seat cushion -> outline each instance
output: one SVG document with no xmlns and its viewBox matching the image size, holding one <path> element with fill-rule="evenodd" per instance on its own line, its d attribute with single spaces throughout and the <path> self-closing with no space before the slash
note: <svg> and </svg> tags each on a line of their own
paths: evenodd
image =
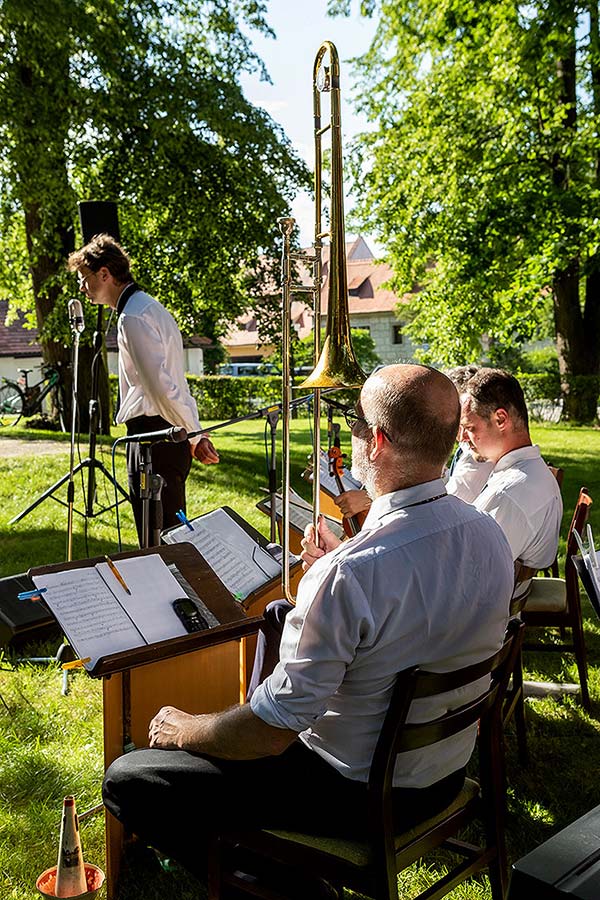
<svg viewBox="0 0 600 900">
<path fill-rule="evenodd" d="M 560 578 L 551 578 L 537 577 L 532 579 L 531 588 L 530 592 L 523 609 L 524 612 L 532 612 L 559 613 L 566 612 L 567 605 L 566 596 L 566 584 L 564 579 Z"/>
<path fill-rule="evenodd" d="M 266 832 L 282 840 L 300 844 L 334 856 L 360 867 L 368 866 L 371 861 L 371 849 L 368 843 L 355 840 L 343 839 L 327 836 L 315 836 L 307 833 L 265 829 Z M 462 789 L 453 802 L 437 814 L 405 831 L 395 836 L 395 844 L 397 850 L 415 840 L 421 835 L 442 822 L 447 818 L 465 807 L 479 795 L 479 784 L 474 780 L 466 778 Z"/>
</svg>

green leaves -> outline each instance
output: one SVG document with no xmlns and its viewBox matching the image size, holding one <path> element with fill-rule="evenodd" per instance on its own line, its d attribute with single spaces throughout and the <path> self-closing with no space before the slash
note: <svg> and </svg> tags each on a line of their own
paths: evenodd
<svg viewBox="0 0 600 900">
<path fill-rule="evenodd" d="M 588 18 L 579 19 L 575 3 L 555 2 L 524 6 L 505 0 L 379 0 L 380 23 L 373 45 L 357 66 L 361 89 L 360 107 L 377 127 L 361 137 L 353 168 L 362 225 L 382 238 L 396 273 L 395 287 L 402 292 L 418 284 L 421 289 L 414 302 L 413 340 L 427 344 L 427 358 L 449 364 L 481 357 L 482 342 L 509 345 L 548 333 L 547 297 L 575 258 L 587 274 L 598 271 L 599 216 L 598 212 L 599 111 L 594 104 Z M 582 308 L 581 334 L 570 333 L 562 359 L 567 370 L 577 371 L 577 365 L 598 366 L 599 359 L 583 352 L 581 341 L 598 344 L 600 296 L 589 299 Z"/>
<path fill-rule="evenodd" d="M 110 199 L 118 202 L 122 242 L 134 256 L 136 278 L 174 311 L 185 333 L 200 332 L 214 338 L 250 301 L 245 272 L 259 270 L 258 260 L 266 247 L 272 253 L 278 238 L 277 216 L 285 214 L 298 186 L 308 184 L 308 172 L 281 131 L 263 110 L 250 106 L 238 83 L 240 71 L 257 71 L 267 77 L 248 36 L 250 28 L 269 34 L 264 3 L 257 0 L 114 0 L 4 0 L 0 7 L 0 37 L 4 50 L 0 63 L 0 211 L 3 257 L 8 253 L 13 261 L 0 263 L 0 292 L 24 307 L 30 302 L 19 254 L 26 243 L 40 326 L 44 324 L 68 283 L 63 268 L 67 230 L 77 222 L 77 200 Z"/>
</svg>

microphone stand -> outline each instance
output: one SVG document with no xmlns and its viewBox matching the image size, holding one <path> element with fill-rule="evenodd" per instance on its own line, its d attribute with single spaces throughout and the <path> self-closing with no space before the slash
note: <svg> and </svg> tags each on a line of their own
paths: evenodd
<svg viewBox="0 0 600 900">
<path fill-rule="evenodd" d="M 277 483 L 276 452 L 276 431 L 280 413 L 279 409 L 267 412 L 266 419 L 270 427 L 271 444 L 268 465 L 268 489 L 270 497 L 270 539 L 271 543 L 277 543 L 277 514 L 276 505 Z"/>
<path fill-rule="evenodd" d="M 83 319 L 80 326 L 74 317 L 71 321 L 71 327 L 73 335 L 72 362 L 72 388 L 71 411 L 70 453 L 69 476 L 67 491 L 68 522 L 67 527 L 67 562 L 72 561 L 73 520 L 75 488 L 74 483 L 74 466 L 76 423 L 78 408 L 78 376 L 80 335 L 83 330 Z"/>
<path fill-rule="evenodd" d="M 162 509 L 161 492 L 166 480 L 160 474 L 153 474 L 152 469 L 151 451 L 152 441 L 140 441 L 141 462 L 139 467 L 140 489 L 140 498 L 142 502 L 142 529 L 141 550 L 160 545 L 160 533 L 162 529 Z M 152 531 L 150 525 L 151 501 L 153 514 L 152 519 Z"/>
</svg>

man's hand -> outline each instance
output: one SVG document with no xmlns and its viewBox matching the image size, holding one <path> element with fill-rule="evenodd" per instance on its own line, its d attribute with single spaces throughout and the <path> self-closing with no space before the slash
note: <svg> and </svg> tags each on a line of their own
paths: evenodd
<svg viewBox="0 0 600 900">
<path fill-rule="evenodd" d="M 370 509 L 372 502 L 368 494 L 363 490 L 351 490 L 344 492 L 333 498 L 335 503 L 346 517 L 352 517 L 363 512 L 367 512 Z"/>
<path fill-rule="evenodd" d="M 303 538 L 301 544 L 303 549 L 300 555 L 303 562 L 302 567 L 305 572 L 313 565 L 315 561 L 334 549 L 338 546 L 341 542 L 330 529 L 321 515 L 318 522 L 319 547 L 317 545 L 315 539 L 314 525 L 312 523 L 306 526 Z"/>
<path fill-rule="evenodd" d="M 201 436 L 197 441 L 190 441 L 190 450 L 193 458 L 204 464 L 214 464 L 219 463 L 220 459 L 217 451 L 209 438 L 205 436 Z"/>
<path fill-rule="evenodd" d="M 190 749 L 196 742 L 196 735 L 197 717 L 170 706 L 162 707 L 150 723 L 149 730 L 149 747 L 159 749 Z"/>
<path fill-rule="evenodd" d="M 241 704 L 221 712 L 197 715 L 192 715 L 170 706 L 162 707 L 149 724 L 149 746 L 154 749 L 171 750 L 182 749 L 191 752 L 202 753 L 224 759 L 253 759 L 282 753 L 298 737 L 296 732 L 269 725 L 252 712 L 249 704 Z"/>
</svg>

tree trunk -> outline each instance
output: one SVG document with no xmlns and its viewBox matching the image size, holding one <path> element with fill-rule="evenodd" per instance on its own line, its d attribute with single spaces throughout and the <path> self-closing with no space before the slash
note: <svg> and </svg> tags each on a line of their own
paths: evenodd
<svg viewBox="0 0 600 900">
<path fill-rule="evenodd" d="M 600 324 L 598 294 L 600 283 L 597 260 L 586 261 L 586 279 L 582 282 L 582 265 L 579 257 L 574 257 L 563 269 L 555 272 L 552 287 L 557 350 L 563 400 L 563 417 L 571 421 L 584 423 L 595 421 L 597 417 L 599 357 L 598 342 Z M 564 127 L 575 133 L 577 125 L 576 67 L 576 32 L 577 15 L 572 2 L 565 11 L 568 21 L 568 32 L 571 38 L 569 49 L 557 62 L 557 75 L 560 87 L 559 103 L 564 109 Z M 560 191 L 568 191 L 570 187 L 569 159 L 557 150 L 552 160 L 552 177 L 554 186 Z M 585 303 L 583 309 L 579 292 L 585 286 Z"/>
<path fill-rule="evenodd" d="M 567 420 L 583 423 L 593 422 L 597 416 L 599 357 L 598 335 L 599 331 L 598 312 L 598 291 L 600 287 L 600 278 L 597 271 L 586 278 L 586 297 L 585 312 L 582 312 L 579 294 L 580 286 L 580 266 L 575 260 L 567 270 L 556 273 L 553 286 L 554 313 L 561 388 L 564 402 L 563 415 Z M 587 296 L 595 298 L 588 303 Z"/>
<path fill-rule="evenodd" d="M 69 75 L 69 47 L 64 39 L 54 44 L 45 40 L 44 27 L 32 29 L 30 20 L 23 18 L 15 32 L 18 54 L 13 70 L 21 100 L 12 107 L 12 131 L 14 142 L 14 165 L 19 174 L 19 195 L 25 215 L 25 229 L 37 323 L 45 362 L 60 369 L 63 383 L 62 397 L 65 408 L 65 424 L 69 427 L 71 419 L 72 377 L 72 336 L 68 337 L 65 262 L 73 243 L 74 198 L 69 182 L 65 152 L 69 124 L 67 104 Z M 79 424 L 82 434 L 89 430 L 90 369 L 93 351 L 87 340 L 81 345 L 79 365 Z M 110 433 L 109 387 L 106 366 L 100 366 L 99 386 L 102 433 Z M 46 70 L 61 74 L 54 79 L 43 77 Z M 65 36 L 69 26 L 65 23 Z"/>
</svg>

